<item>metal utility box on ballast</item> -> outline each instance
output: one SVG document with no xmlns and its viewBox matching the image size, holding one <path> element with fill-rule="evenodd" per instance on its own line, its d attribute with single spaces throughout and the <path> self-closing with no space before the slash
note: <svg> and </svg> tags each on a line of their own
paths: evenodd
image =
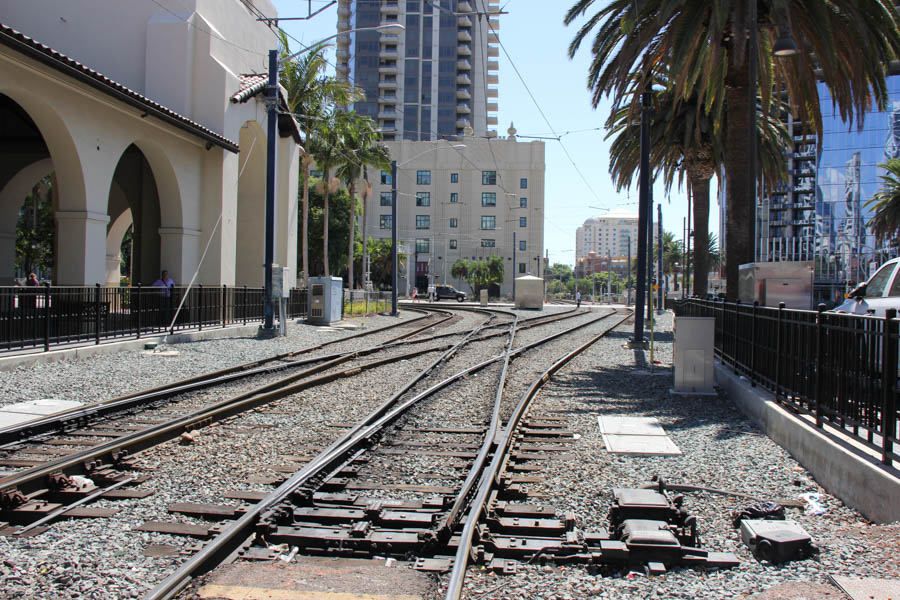
<svg viewBox="0 0 900 600">
<path fill-rule="evenodd" d="M 675 319 L 674 364 L 674 393 L 691 394 L 714 394 L 714 351 L 715 319 L 711 317 L 679 317 Z"/>
<path fill-rule="evenodd" d="M 309 282 L 309 293 L 308 322 L 315 324 L 327 324 L 341 320 L 342 288 L 342 279 L 337 277 L 310 277 Z"/>
</svg>

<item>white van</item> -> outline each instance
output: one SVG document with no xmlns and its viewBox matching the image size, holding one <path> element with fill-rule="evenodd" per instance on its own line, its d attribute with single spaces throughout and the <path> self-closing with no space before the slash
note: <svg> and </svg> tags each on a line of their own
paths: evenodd
<svg viewBox="0 0 900 600">
<path fill-rule="evenodd" d="M 894 258 L 882 265 L 867 281 L 851 291 L 847 299 L 833 310 L 840 312 L 865 315 L 869 310 L 873 310 L 875 315 L 884 317 L 886 309 L 893 308 L 900 312 L 900 258 Z"/>
</svg>

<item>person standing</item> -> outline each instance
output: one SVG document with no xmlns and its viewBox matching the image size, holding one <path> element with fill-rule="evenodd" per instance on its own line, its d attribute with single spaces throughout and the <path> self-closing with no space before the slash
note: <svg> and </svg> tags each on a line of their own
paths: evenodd
<svg viewBox="0 0 900 600">
<path fill-rule="evenodd" d="M 161 326 L 165 327 L 170 324 L 171 304 L 171 295 L 172 289 L 175 285 L 174 280 L 169 275 L 167 270 L 162 270 L 160 278 L 153 282 L 152 286 L 163 288 L 160 292 L 158 316 L 158 321 Z"/>
<path fill-rule="evenodd" d="M 37 295 L 39 294 L 39 290 L 35 289 L 31 289 L 21 296 L 20 305 L 24 308 L 35 309 L 37 305 Z M 27 278 L 24 285 L 30 288 L 37 288 L 41 285 L 37 278 L 35 273 L 30 273 Z"/>
<path fill-rule="evenodd" d="M 580 290 L 577 290 L 575 296 L 577 307 L 578 308 L 580 308 L 582 296 Z"/>
</svg>

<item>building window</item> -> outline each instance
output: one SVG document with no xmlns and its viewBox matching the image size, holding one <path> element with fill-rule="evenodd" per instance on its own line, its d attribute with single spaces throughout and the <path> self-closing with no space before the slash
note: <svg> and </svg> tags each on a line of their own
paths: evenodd
<svg viewBox="0 0 900 600">
<path fill-rule="evenodd" d="M 496 171 L 482 171 L 482 185 L 496 185 L 497 178 Z"/>
<path fill-rule="evenodd" d="M 416 215 L 416 229 L 430 229 L 430 215 Z"/>
<path fill-rule="evenodd" d="M 458 194 L 457 192 L 454 192 L 450 193 L 450 203 L 458 203 Z"/>
<path fill-rule="evenodd" d="M 392 229 L 392 215 L 380 215 L 380 229 Z"/>
<path fill-rule="evenodd" d="M 520 227 L 527 227 L 527 217 L 520 217 L 519 219 Z"/>
<path fill-rule="evenodd" d="M 386 185 L 391 185 L 392 183 L 391 177 L 391 173 L 387 171 L 382 170 L 381 173 L 381 184 Z"/>
<path fill-rule="evenodd" d="M 449 228 L 457 228 L 458 224 L 458 219 L 456 218 L 450 218 Z"/>
<path fill-rule="evenodd" d="M 458 243 L 456 239 L 452 239 L 450 240 L 449 241 L 449 249 L 457 249 L 458 245 Z"/>
<path fill-rule="evenodd" d="M 392 192 L 380 192 L 380 206 L 392 206 Z"/>
<path fill-rule="evenodd" d="M 450 182 L 453 183 L 458 183 L 458 173 L 451 173 L 450 176 Z"/>
<path fill-rule="evenodd" d="M 527 178 L 521 178 L 520 181 L 520 189 L 527 189 Z"/>
<path fill-rule="evenodd" d="M 525 251 L 527 248 L 527 244 L 526 240 L 520 240 L 519 243 L 519 250 L 521 251 Z"/>
<path fill-rule="evenodd" d="M 491 230 L 496 229 L 496 216 L 481 216 L 481 229 L 486 230 Z"/>
<path fill-rule="evenodd" d="M 496 206 L 496 193 L 492 192 L 483 192 L 482 195 L 482 206 Z"/>
<path fill-rule="evenodd" d="M 526 273 L 526 263 L 519 263 L 518 270 L 519 273 L 522 274 Z"/>
<path fill-rule="evenodd" d="M 322 178 L 323 174 L 323 171 L 319 169 L 311 169 L 309 175 L 310 173 L 310 177 L 321 178 Z"/>
<path fill-rule="evenodd" d="M 430 206 L 430 192 L 416 192 L 416 206 L 425 207 Z"/>
<path fill-rule="evenodd" d="M 528 205 L 527 198 L 525 197 L 521 197 L 520 200 L 520 208 L 527 208 L 527 203 Z"/>
<path fill-rule="evenodd" d="M 481 247 L 490 248 L 492 248 L 496 246 L 496 240 L 494 239 L 482 239 L 481 242 Z"/>
<path fill-rule="evenodd" d="M 415 249 L 416 253 L 430 253 L 430 240 L 427 238 L 416 238 Z"/>
<path fill-rule="evenodd" d="M 417 185 L 431 185 L 431 170 L 417 170 L 417 175 L 416 179 Z"/>
</svg>

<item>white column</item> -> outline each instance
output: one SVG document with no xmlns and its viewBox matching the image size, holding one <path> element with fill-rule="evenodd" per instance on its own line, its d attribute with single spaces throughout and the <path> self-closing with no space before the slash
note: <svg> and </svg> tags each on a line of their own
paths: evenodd
<svg viewBox="0 0 900 600">
<path fill-rule="evenodd" d="M 284 285 L 292 287 L 296 286 L 297 268 L 297 246 L 299 203 L 298 196 L 299 174 L 299 147 L 292 137 L 278 139 L 277 191 L 276 226 L 276 239 L 275 260 L 280 266 L 289 268 L 288 279 Z"/>
<path fill-rule="evenodd" d="M 161 254 L 160 259 L 160 269 L 168 271 L 171 278 L 179 285 L 187 285 L 197 269 L 202 251 L 200 244 L 202 231 L 178 227 L 163 227 L 159 229 Z"/>
<path fill-rule="evenodd" d="M 75 286 L 101 284 L 106 283 L 106 232 L 109 216 L 105 214 L 89 211 L 57 211 L 55 215 L 58 235 L 58 263 L 57 284 Z"/>
</svg>

